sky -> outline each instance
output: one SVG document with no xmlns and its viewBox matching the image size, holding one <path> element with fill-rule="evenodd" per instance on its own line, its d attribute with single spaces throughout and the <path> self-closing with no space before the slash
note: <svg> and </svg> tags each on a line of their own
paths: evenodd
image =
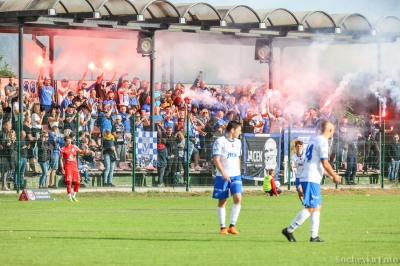
<svg viewBox="0 0 400 266">
<path fill-rule="evenodd" d="M 215 6 L 247 5 L 254 9 L 285 8 L 293 12 L 302 11 L 311 11 L 320 10 L 325 11 L 330 14 L 360 13 L 367 16 L 382 15 L 387 15 L 391 14 L 400 16 L 400 0 L 245 0 L 207 0 L 203 1 Z M 171 2 L 175 4 L 180 3 L 193 3 L 193 0 L 172 0 Z"/>
</svg>

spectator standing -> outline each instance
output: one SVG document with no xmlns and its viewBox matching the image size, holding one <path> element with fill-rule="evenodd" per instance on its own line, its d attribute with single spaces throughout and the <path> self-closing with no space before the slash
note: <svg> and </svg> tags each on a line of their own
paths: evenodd
<svg viewBox="0 0 400 266">
<path fill-rule="evenodd" d="M 73 103 L 74 96 L 75 96 L 74 92 L 70 91 L 69 91 L 67 95 L 62 101 L 60 105 L 61 116 L 62 115 L 63 115 L 65 111 L 65 110 L 69 105 Z"/>
<path fill-rule="evenodd" d="M 17 93 L 18 89 L 17 88 L 17 84 L 13 81 L 15 80 L 15 76 L 11 75 L 9 78 L 9 83 L 5 86 L 4 91 L 6 98 L 7 96 L 8 106 L 11 106 L 12 101 L 16 96 L 17 98 Z"/>
<path fill-rule="evenodd" d="M 117 73 L 115 72 L 114 71 L 114 75 L 111 80 L 103 84 L 104 73 L 97 77 L 97 80 L 94 87 L 95 90 L 97 95 L 100 99 L 101 100 L 103 100 L 107 98 L 107 92 L 106 88 L 110 86 L 114 81 Z"/>
<path fill-rule="evenodd" d="M 236 103 L 236 99 L 235 97 L 231 97 L 230 99 L 225 106 L 225 111 L 228 112 L 233 112 L 233 113 L 235 116 L 241 113 L 240 112 L 240 111 Z"/>
<path fill-rule="evenodd" d="M 39 181 L 39 189 L 42 188 L 46 188 L 46 180 L 49 167 L 50 160 L 52 155 L 51 147 L 48 142 L 48 138 L 49 138 L 48 132 L 44 131 L 42 131 L 40 135 L 40 138 L 37 143 L 38 151 L 38 161 L 42 171 L 42 174 Z"/>
<path fill-rule="evenodd" d="M 270 133 L 273 134 L 280 134 L 282 133 L 284 128 L 288 125 L 288 123 L 282 116 L 282 112 L 280 108 L 276 108 L 275 110 L 275 114 L 274 115 L 269 112 L 269 107 L 267 107 L 268 117 L 269 115 L 270 127 Z"/>
<path fill-rule="evenodd" d="M 390 159 L 388 173 L 388 181 L 396 181 L 398 178 L 398 174 L 400 162 L 400 148 L 399 135 L 395 134 L 393 138 L 393 140 L 390 144 L 388 150 L 388 154 Z"/>
<path fill-rule="evenodd" d="M 304 127 L 309 128 L 317 128 L 317 127 L 319 123 L 320 119 L 321 118 L 317 117 L 317 110 L 314 108 L 310 108 L 309 111 L 309 115 L 305 120 Z"/>
<path fill-rule="evenodd" d="M 116 160 L 114 140 L 114 137 L 109 129 L 104 130 L 103 145 L 104 167 L 105 167 L 103 179 L 104 183 L 104 186 L 115 187 L 112 183 L 114 168 Z"/>
<path fill-rule="evenodd" d="M 18 186 L 17 179 L 17 172 L 21 173 L 20 174 L 20 189 L 24 189 L 25 187 L 24 176 L 27 164 L 28 153 L 29 145 L 26 140 L 26 135 L 25 131 L 22 130 L 20 134 L 20 140 L 21 146 L 19 162 L 20 161 L 19 169 L 16 171 L 14 179 L 14 188 L 15 190 Z"/>
<path fill-rule="evenodd" d="M 139 98 L 139 102 L 140 106 L 143 106 L 145 104 L 146 100 L 147 97 L 150 96 L 149 92 L 149 88 L 148 84 L 146 80 L 143 80 L 142 79 L 140 88 L 138 90 Z"/>
<path fill-rule="evenodd" d="M 358 144 L 358 137 L 359 136 L 355 135 L 348 141 L 347 142 L 348 146 L 347 153 L 347 167 L 345 175 L 346 177 L 346 184 L 349 185 L 357 185 L 354 181 L 355 176 L 357 171 L 357 164 Z"/>
<path fill-rule="evenodd" d="M 77 110 L 76 112 L 75 107 L 73 104 L 69 104 L 63 117 L 64 125 L 64 134 L 65 136 L 69 135 L 70 131 L 75 132 L 75 127 L 76 123 L 75 118 L 77 114 Z"/>
<path fill-rule="evenodd" d="M 116 113 L 117 112 L 116 103 L 114 97 L 114 92 L 112 91 L 108 91 L 107 94 L 107 99 L 104 99 L 103 101 L 103 105 L 108 104 L 111 108 L 113 113 Z"/>
<path fill-rule="evenodd" d="M 0 133 L 0 144 L 1 152 L 0 150 L 1 160 L 1 170 L 2 186 L 2 190 L 9 190 L 9 189 L 6 185 L 8 171 L 9 165 L 10 164 L 9 157 L 6 155 L 9 153 L 9 149 L 6 147 L 8 146 L 3 144 L 7 142 L 8 135 L 12 128 L 11 122 L 9 121 L 3 125 L 3 129 Z"/>
<path fill-rule="evenodd" d="M 89 134 L 90 128 L 91 114 L 91 110 L 89 106 L 84 106 L 83 110 L 80 113 L 80 120 L 79 124 L 80 126 L 79 128 L 80 132 L 82 130 L 88 134 Z"/>
<path fill-rule="evenodd" d="M 125 162 L 126 160 L 126 145 L 125 128 L 123 124 L 122 123 L 122 117 L 118 114 L 115 119 L 115 122 L 112 128 L 111 132 L 114 137 L 115 141 L 115 148 L 116 156 L 117 166 L 119 169 L 119 163 L 121 162 Z"/>
<path fill-rule="evenodd" d="M 42 130 L 42 126 L 45 114 L 46 111 L 44 109 L 41 113 L 40 110 L 40 106 L 39 104 L 35 104 L 33 107 L 33 113 L 32 111 L 31 121 L 32 127 L 31 131 L 36 139 L 39 139 L 41 130 Z M 34 154 L 37 159 L 38 156 L 38 151 L 37 147 L 35 148 L 34 149 Z"/>
<path fill-rule="evenodd" d="M 50 129 L 52 129 L 54 126 L 58 128 L 59 126 L 59 121 L 63 119 L 61 118 L 60 117 L 60 109 L 55 107 L 54 106 L 51 110 L 51 112 L 48 118 L 49 128 Z"/>
<path fill-rule="evenodd" d="M 131 137 L 131 115 L 134 114 L 134 110 L 130 110 L 128 113 L 128 107 L 124 105 L 120 105 L 119 108 L 119 115 L 121 116 L 122 120 L 122 124 L 124 125 L 125 129 L 125 136 L 127 141 L 130 141 Z"/>
<path fill-rule="evenodd" d="M 135 86 L 131 86 L 129 89 L 129 82 L 128 80 L 124 80 L 121 85 L 121 86 L 118 90 L 119 100 L 119 104 L 129 106 L 130 96 L 134 92 L 136 96 L 136 88 Z"/>
<path fill-rule="evenodd" d="M 69 81 L 65 79 L 62 79 L 61 82 L 61 86 L 59 87 L 57 87 L 58 99 L 58 104 L 61 104 L 62 102 L 67 96 L 69 92 L 70 90 L 71 92 L 69 85 Z"/>
<path fill-rule="evenodd" d="M 40 174 L 36 171 L 36 169 L 34 161 L 35 158 L 34 149 L 36 146 L 36 142 L 38 138 L 36 138 L 36 134 L 32 131 L 31 121 L 31 117 L 27 116 L 26 115 L 22 128 L 23 130 L 26 134 L 27 142 L 29 147 L 27 151 L 27 156 L 29 164 L 30 170 L 33 171 L 33 176 L 36 176 Z"/>
<path fill-rule="evenodd" d="M 90 89 L 90 94 L 88 98 L 88 105 L 91 111 L 90 114 L 91 114 L 89 123 L 88 128 L 89 126 L 89 143 L 93 142 L 92 141 L 92 134 L 94 130 L 94 127 L 96 123 L 98 116 L 99 111 L 101 107 L 101 103 L 99 99 L 96 96 L 96 92 L 93 88 L 91 91 Z"/>
<path fill-rule="evenodd" d="M 174 155 L 170 155 L 169 157 L 168 151 L 165 145 L 166 144 L 166 140 L 162 138 L 160 141 L 161 142 L 157 144 L 157 163 L 158 183 L 158 187 L 163 187 L 165 186 L 163 180 L 164 175 L 166 166 L 167 166 L 167 161 L 172 158 L 174 158 Z"/>
<path fill-rule="evenodd" d="M 52 157 L 51 155 L 50 165 L 52 169 L 50 173 L 49 181 L 49 185 L 48 188 L 56 189 L 57 187 L 55 183 L 55 177 L 56 173 L 59 168 L 60 151 L 61 149 L 65 144 L 64 140 L 60 137 L 59 130 L 58 126 L 53 126 L 52 125 L 51 130 L 48 134 L 48 142 L 51 147 L 52 151 Z"/>
<path fill-rule="evenodd" d="M 7 151 L 4 155 L 4 158 L 8 158 L 9 164 L 7 168 L 7 172 L 6 176 L 8 176 L 10 180 L 14 181 L 14 184 L 16 184 L 15 174 L 18 161 L 17 146 L 16 137 L 16 133 L 14 130 L 10 130 L 7 135 L 7 138 L 0 144 L 4 147 L 6 147 Z"/>
<path fill-rule="evenodd" d="M 107 129 L 111 131 L 112 127 L 112 123 L 111 116 L 112 110 L 109 104 L 104 104 L 102 109 L 99 114 L 100 126 L 100 130 L 102 133 Z"/>
<path fill-rule="evenodd" d="M 368 168 L 373 171 L 379 171 L 379 158 L 380 150 L 377 141 L 377 135 L 379 132 L 383 132 L 383 129 L 380 127 L 379 122 L 376 116 L 374 115 L 370 115 L 369 120 L 370 121 L 367 121 L 365 125 L 366 145 L 366 163 L 363 168 Z M 389 133 L 393 131 L 393 125 L 390 130 L 385 130 L 385 133 Z"/>
<path fill-rule="evenodd" d="M 173 135 L 173 131 L 171 126 L 168 126 L 165 133 L 163 134 L 162 138 L 166 139 L 166 146 L 169 155 L 174 155 L 168 162 L 165 171 L 165 179 L 168 180 L 167 184 L 171 184 L 174 176 L 174 173 L 178 172 L 177 167 L 178 148 L 177 144 L 181 141 Z"/>
<path fill-rule="evenodd" d="M 51 85 L 51 79 L 49 76 L 45 77 L 43 81 L 42 80 L 43 67 L 42 69 L 41 67 L 38 79 L 38 85 L 39 93 L 40 105 L 41 109 L 45 111 L 45 113 L 50 113 L 52 105 L 56 104 L 55 91 L 53 87 Z"/>
</svg>

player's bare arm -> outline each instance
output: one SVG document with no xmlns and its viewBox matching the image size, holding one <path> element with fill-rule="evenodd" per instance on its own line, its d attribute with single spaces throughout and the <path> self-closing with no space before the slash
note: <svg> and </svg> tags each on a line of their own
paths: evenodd
<svg viewBox="0 0 400 266">
<path fill-rule="evenodd" d="M 335 173 L 328 161 L 329 160 L 321 160 L 322 165 L 328 177 L 332 179 L 337 184 L 341 182 L 341 176 Z"/>
</svg>

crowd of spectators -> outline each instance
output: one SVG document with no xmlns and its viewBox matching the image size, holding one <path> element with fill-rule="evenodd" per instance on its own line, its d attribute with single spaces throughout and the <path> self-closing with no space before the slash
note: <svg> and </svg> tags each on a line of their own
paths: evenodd
<svg viewBox="0 0 400 266">
<path fill-rule="evenodd" d="M 154 92 L 154 116 L 150 118 L 151 96 L 149 83 L 136 77 L 131 81 L 125 79 L 126 73 L 121 75 L 115 88 L 110 88 L 118 74 L 116 72 L 110 81 L 104 81 L 104 74 L 98 76 L 96 82 L 89 86 L 84 81 L 86 71 L 76 87 L 68 86 L 68 80 L 62 80 L 56 91 L 52 85 L 50 77 L 44 77 L 41 69 L 38 79 L 38 94 L 23 93 L 23 114 L 24 118 L 21 129 L 21 146 L 20 169 L 17 169 L 16 142 L 19 108 L 17 86 L 12 75 L 1 96 L 1 116 L 0 147 L 2 188 L 7 190 L 6 179 L 13 179 L 16 187 L 16 172 L 21 172 L 21 188 L 24 184 L 24 174 L 28 166 L 34 175 L 40 175 L 40 188 L 48 187 L 55 188 L 54 178 L 58 169 L 59 151 L 64 146 L 63 136 L 69 136 L 76 139 L 82 150 L 92 150 L 92 154 L 79 157 L 79 168 L 84 174 L 85 182 L 91 181 L 87 171 L 98 167 L 97 161 L 101 161 L 105 167 L 103 180 L 105 186 L 112 186 L 113 171 L 129 159 L 132 152 L 132 136 L 133 128 L 137 131 L 158 131 L 158 139 L 160 160 L 158 164 L 146 166 L 148 170 L 158 170 L 161 180 L 160 185 L 178 183 L 186 157 L 185 152 L 189 150 L 192 164 L 190 170 L 212 169 L 212 147 L 215 137 L 222 135 L 227 124 L 233 119 L 242 123 L 244 133 L 263 133 L 282 134 L 283 130 L 290 124 L 292 128 L 319 128 L 323 121 L 328 120 L 337 125 L 338 120 L 332 113 L 332 107 L 328 105 L 320 110 L 315 107 L 302 106 L 300 110 L 291 111 L 290 106 L 293 98 L 285 98 L 279 92 L 270 90 L 264 85 L 258 87 L 251 84 L 244 86 L 236 86 L 208 87 L 200 73 L 192 85 L 185 87 L 180 83 L 169 89 L 167 83 L 155 83 Z M 346 116 L 340 119 L 341 138 L 339 155 L 333 148 L 331 160 L 346 161 L 342 156 L 344 145 L 356 139 L 347 129 L 356 126 L 348 123 Z M 376 119 L 371 117 L 359 137 L 375 140 L 376 134 L 380 130 L 377 126 Z M 370 167 L 376 162 L 376 143 L 368 142 L 371 146 Z M 35 167 L 37 161 L 41 168 L 41 175 Z M 46 175 L 51 168 L 49 182 Z M 142 164 L 138 163 L 134 167 L 141 168 Z M 150 127 L 153 118 L 155 128 Z M 190 141 L 186 142 L 187 133 Z M 338 141 L 334 136 L 333 142 Z"/>
</svg>

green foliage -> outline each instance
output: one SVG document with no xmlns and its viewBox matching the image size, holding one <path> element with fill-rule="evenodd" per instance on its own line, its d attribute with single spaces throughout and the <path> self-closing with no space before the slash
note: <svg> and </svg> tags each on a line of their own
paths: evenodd
<svg viewBox="0 0 400 266">
<path fill-rule="evenodd" d="M 119 198 L 113 194 L 101 196 L 78 194 L 79 203 L 68 202 L 66 193 L 54 196 L 62 198 L 58 201 L 40 202 L 17 202 L 17 195 L 1 195 L 0 222 L 0 257 L 1 265 L 260 265 L 265 265 L 268 260 L 276 265 L 338 265 L 338 258 L 365 257 L 399 257 L 397 248 L 400 231 L 398 224 L 400 196 L 396 195 L 379 196 L 371 194 L 368 198 L 361 190 L 358 195 L 333 195 L 328 191 L 323 191 L 323 210 L 321 216 L 320 237 L 326 240 L 326 243 L 310 243 L 309 219 L 293 233 L 298 242 L 293 245 L 282 236 L 281 230 L 289 224 L 302 207 L 296 194 L 284 192 L 282 197 L 243 196 L 242 208 L 237 225 L 240 235 L 220 235 L 216 211 L 217 201 L 212 199 L 210 194 L 199 197 L 167 197 L 160 193 L 156 196 L 136 193 L 124 194 Z M 229 197 L 226 208 L 228 225 L 232 201 Z M 349 191 L 338 189 L 338 193 L 355 193 L 355 190 Z"/>
<path fill-rule="evenodd" d="M 4 60 L 4 55 L 0 53 L 0 78 L 7 78 L 12 75 L 16 75 L 15 74 L 12 70 L 12 65 L 6 62 L 2 62 L 3 58 Z"/>
</svg>

